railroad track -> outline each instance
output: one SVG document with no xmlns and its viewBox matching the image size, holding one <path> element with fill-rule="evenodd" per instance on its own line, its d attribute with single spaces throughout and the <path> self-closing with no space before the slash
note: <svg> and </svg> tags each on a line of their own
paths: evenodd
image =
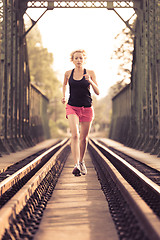
<svg viewBox="0 0 160 240">
<path fill-rule="evenodd" d="M 138 163 L 132 159 L 132 164 L 129 161 L 129 156 L 127 161 L 111 150 L 97 141 L 92 139 L 89 146 L 95 166 L 103 172 L 103 179 L 100 178 L 102 182 L 102 190 L 105 179 L 105 175 L 108 179 L 108 173 L 114 181 L 120 190 L 124 198 L 131 208 L 143 229 L 149 239 L 160 239 L 160 187 L 157 183 L 153 182 L 150 178 L 154 179 L 158 172 L 153 169 L 148 167 L 143 164 Z M 146 167 L 148 171 L 146 175 L 145 175 L 140 171 L 136 169 L 133 165 L 138 165 L 141 170 Z M 145 174 L 146 173 L 146 169 L 144 169 Z M 145 176 L 147 175 L 150 177 Z M 105 194 L 105 188 L 104 191 Z"/>
<path fill-rule="evenodd" d="M 50 148 L 28 163 L 22 164 L 26 166 L 24 166 L 12 174 L 6 178 L 6 173 L 2 174 L 5 179 L 0 181 L 0 227 L 0 239 L 32 239 L 34 231 L 36 229 L 40 219 L 48 199 L 49 195 L 47 195 L 49 191 L 47 191 L 49 187 L 50 183 L 49 178 L 52 180 L 52 184 L 50 194 L 53 190 L 59 175 L 63 167 L 65 161 L 71 149 L 68 149 L 69 143 L 67 138 L 54 146 Z M 33 228 L 31 232 L 28 231 L 26 226 L 29 224 L 29 221 L 32 221 Z M 31 219 L 25 216 L 34 213 Z M 44 197 L 45 193 L 48 197 Z M 13 166 L 14 170 L 17 167 Z M 44 188 L 44 181 L 46 186 Z M 48 185 L 46 182 L 48 181 Z"/>
<path fill-rule="evenodd" d="M 116 226 L 120 239 L 135 239 L 148 240 L 146 239 L 156 240 L 160 239 L 160 218 L 159 214 L 160 192 L 160 188 L 157 183 L 154 182 L 137 169 L 126 160 L 97 141 L 92 139 L 89 142 L 88 148 L 95 167 L 105 195 L 110 207 L 110 211 Z M 70 140 L 66 139 L 62 141 L 38 156 L 13 174 L 5 178 L 8 173 L 4 173 L 5 179 L 1 179 L 0 186 L 0 239 L 32 239 L 37 230 L 47 203 L 53 192 L 60 173 L 67 158 L 70 152 Z M 154 178 L 153 174 L 149 173 L 151 177 Z M 134 232 L 128 229 L 133 229 L 134 224 Z M 134 238 L 130 235 L 135 236 Z"/>
</svg>

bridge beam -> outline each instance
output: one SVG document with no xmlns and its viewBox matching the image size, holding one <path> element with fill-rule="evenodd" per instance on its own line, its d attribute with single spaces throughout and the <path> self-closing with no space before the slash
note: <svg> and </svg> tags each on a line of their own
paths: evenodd
<svg viewBox="0 0 160 240">
<path fill-rule="evenodd" d="M 110 10 L 112 10 L 115 8 L 139 8 L 140 6 L 140 0 L 133 0 L 127 1 L 121 0 L 117 1 L 109 0 L 102 0 L 98 1 L 94 0 L 56 0 L 57 1 L 49 0 L 48 1 L 42 0 L 35 0 L 31 1 L 23 1 L 22 4 L 26 4 L 26 7 L 29 8 L 47 8 L 51 10 L 51 9 L 58 8 L 106 8 Z"/>
</svg>

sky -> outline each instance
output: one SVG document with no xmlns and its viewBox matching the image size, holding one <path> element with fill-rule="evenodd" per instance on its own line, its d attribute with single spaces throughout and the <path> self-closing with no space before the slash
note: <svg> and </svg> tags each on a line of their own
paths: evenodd
<svg viewBox="0 0 160 240">
<path fill-rule="evenodd" d="M 57 72 L 57 76 L 60 81 L 63 82 L 64 72 L 75 67 L 70 61 L 70 53 L 77 49 L 84 49 L 87 53 L 87 61 L 85 68 L 92 70 L 94 70 L 100 90 L 99 98 L 106 96 L 109 88 L 119 80 L 117 73 L 118 67 L 117 61 L 110 60 L 116 43 L 114 38 L 125 26 L 122 20 L 118 17 L 114 11 L 105 9 L 68 9 L 56 9 L 47 11 L 39 21 L 38 26 L 42 36 L 43 46 L 47 48 L 49 52 L 52 52 L 54 57 L 53 69 Z M 45 9 L 28 9 L 27 12 L 31 17 L 32 19 L 36 20 Z M 119 9 L 117 10 L 124 19 L 124 20 L 128 20 L 133 13 L 133 9 Z"/>
</svg>

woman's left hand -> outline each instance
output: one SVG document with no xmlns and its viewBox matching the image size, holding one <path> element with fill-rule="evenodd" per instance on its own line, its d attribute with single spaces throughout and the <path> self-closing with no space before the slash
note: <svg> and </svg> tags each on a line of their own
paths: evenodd
<svg viewBox="0 0 160 240">
<path fill-rule="evenodd" d="M 89 70 L 88 72 L 87 70 L 87 73 L 83 75 L 85 78 L 91 85 L 94 91 L 98 96 L 99 94 L 99 90 L 98 85 L 96 81 L 96 77 L 94 71 Z"/>
<path fill-rule="evenodd" d="M 89 75 L 87 74 L 82 75 L 86 78 L 84 79 L 87 80 L 90 84 L 92 80 L 91 79 Z"/>
</svg>

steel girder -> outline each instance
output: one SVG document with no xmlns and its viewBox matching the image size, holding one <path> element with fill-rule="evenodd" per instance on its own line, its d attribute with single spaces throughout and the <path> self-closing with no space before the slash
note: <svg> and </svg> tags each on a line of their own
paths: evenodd
<svg viewBox="0 0 160 240">
<path fill-rule="evenodd" d="M 132 88 L 132 107 L 133 111 L 132 119 L 134 124 L 131 126 L 136 126 L 136 130 L 134 127 L 132 133 L 136 133 L 134 144 L 137 148 L 142 149 L 148 152 L 157 153 L 160 140 L 160 84 L 159 80 L 160 74 L 159 70 L 160 68 L 160 5 L 158 0 L 143 0 L 142 10 L 137 11 L 138 17 L 136 31 L 135 51 L 136 51 L 135 63 L 133 71 Z"/>
<path fill-rule="evenodd" d="M 141 8 L 136 10 L 137 15 L 136 30 L 135 28 L 136 35 L 134 43 L 134 49 L 132 69 L 131 82 L 131 99 L 127 99 L 131 102 L 131 113 L 129 122 L 130 130 L 126 129 L 125 133 L 126 135 L 125 140 L 123 140 L 123 143 L 135 148 L 156 154 L 160 154 L 160 149 L 159 151 L 160 143 L 160 4 L 159 0 L 143 0 L 141 3 Z M 117 125 L 121 117 L 113 113 L 114 117 L 116 118 L 114 128 L 116 128 L 111 131 L 115 133 L 117 128 L 124 128 L 124 126 Z M 113 104 L 116 104 L 115 108 L 120 107 L 120 99 L 124 97 L 120 94 L 113 100 Z M 127 111 L 127 107 L 124 103 L 123 108 L 126 109 L 126 115 L 128 118 Z M 116 136 L 111 133 L 111 138 L 115 138 Z"/>
<path fill-rule="evenodd" d="M 30 97 L 30 93 L 31 87 L 28 61 L 27 48 L 26 40 L 24 36 L 25 31 L 23 17 L 24 13 L 26 9 L 20 7 L 20 0 L 0 0 L 0 28 L 1 32 L 0 37 L 0 154 L 15 151 L 24 147 L 31 145 L 32 141 L 31 136 L 31 129 L 36 127 L 30 118 L 30 109 L 32 105 Z M 34 100 L 37 102 L 37 106 L 39 106 L 38 100 Z M 42 93 L 38 96 L 43 98 Z M 37 140 L 40 138 L 37 134 Z"/>
<path fill-rule="evenodd" d="M 46 8 L 50 9 L 59 8 L 106 8 L 110 9 L 119 8 L 132 8 L 136 6 L 140 2 L 135 0 L 126 1 L 122 0 L 118 1 L 108 0 L 99 0 L 101 1 L 93 0 L 55 0 L 57 1 L 49 0 L 48 1 L 42 0 L 34 0 L 32 1 L 25 1 L 24 4 L 29 8 Z"/>
<path fill-rule="evenodd" d="M 14 151 L 19 148 L 22 143 L 18 143 L 18 139 L 24 138 L 25 134 L 28 130 L 28 124 L 26 124 L 29 120 L 28 106 L 29 98 L 29 73 L 27 57 L 26 45 L 25 38 L 23 42 L 20 41 L 23 30 L 24 32 L 23 17 L 24 12 L 18 11 L 18 2 L 14 0 L 0 0 L 1 2 L 0 8 L 1 18 L 1 45 L 0 68 L 1 68 L 0 75 L 0 137 L 0 141 L 1 153 Z"/>
<path fill-rule="evenodd" d="M 85 1 L 83 6 L 82 1 L 54 1 L 57 6 L 53 6 L 53 1 L 36 1 L 0 0 L 0 84 L 0 143 L 1 151 L 13 151 L 18 144 L 11 144 L 11 139 L 18 141 L 18 139 L 24 139 L 29 136 L 30 120 L 29 110 L 30 106 L 30 85 L 28 61 L 26 42 L 24 36 L 25 32 L 24 30 L 23 15 L 30 3 L 30 7 L 44 7 L 49 9 L 57 7 L 99 7 L 112 8 L 113 1 L 99 1 L 94 1 L 93 5 L 87 5 L 93 1 Z M 135 45 L 134 57 L 132 73 L 131 92 L 131 110 L 130 123 L 131 129 L 127 132 L 130 146 L 154 153 L 159 153 L 160 139 L 160 52 L 160 5 L 159 0 L 142 0 L 140 1 L 115 1 L 113 2 L 119 3 L 118 7 L 122 7 L 122 2 L 130 2 L 134 3 L 135 9 L 138 17 L 137 19 Z M 44 2 L 42 4 L 35 6 L 40 2 Z M 19 145 L 23 145 L 22 141 Z M 49 3 L 49 5 L 44 5 Z"/>
</svg>

